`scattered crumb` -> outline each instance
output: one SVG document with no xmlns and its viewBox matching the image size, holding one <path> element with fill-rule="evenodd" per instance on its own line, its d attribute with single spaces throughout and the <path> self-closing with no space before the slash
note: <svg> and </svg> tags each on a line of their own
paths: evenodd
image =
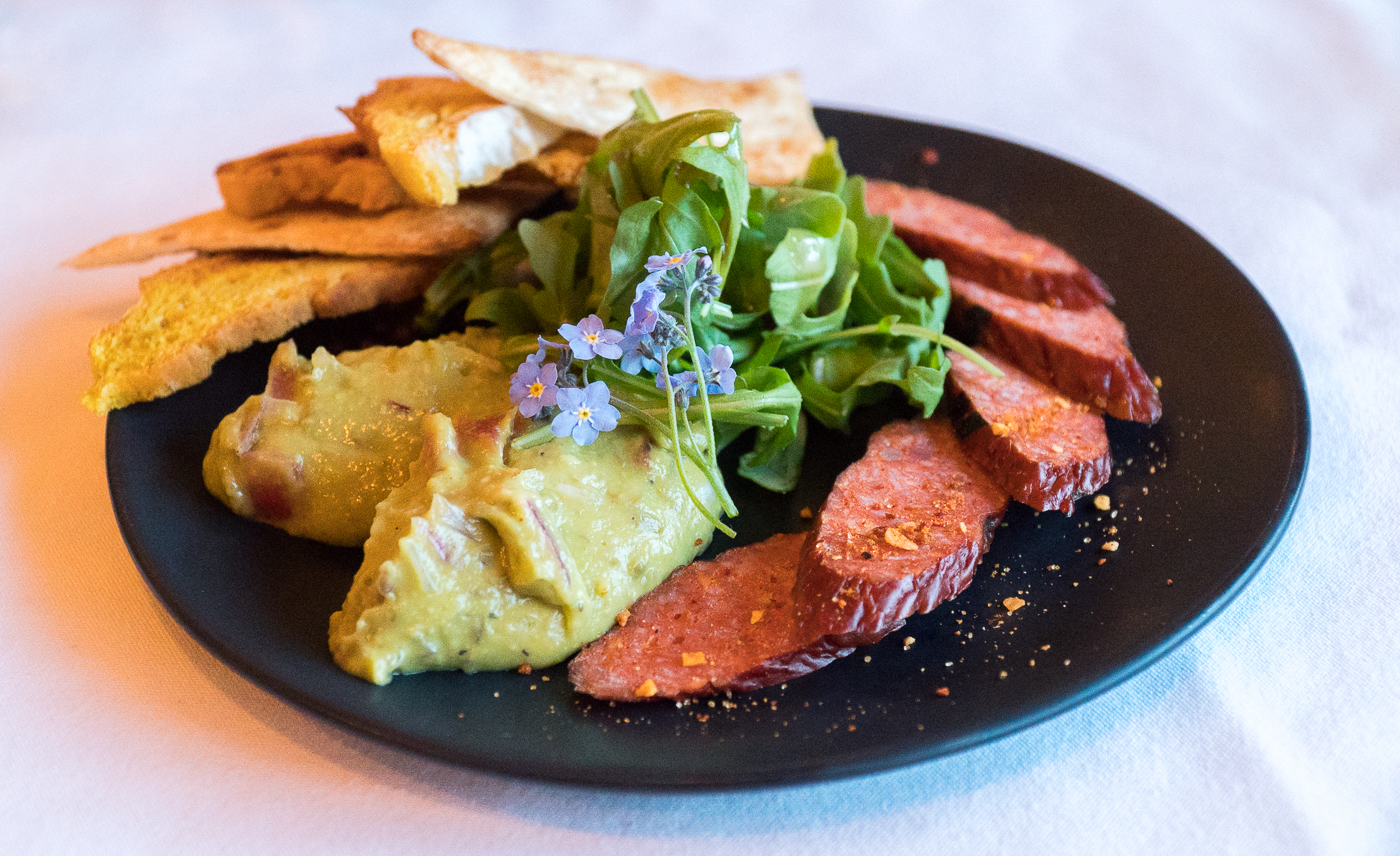
<svg viewBox="0 0 1400 856">
<path fill-rule="evenodd" d="M 615 623 L 620 627 L 625 627 L 630 619 L 630 610 L 625 608 L 615 616 Z"/>
<path fill-rule="evenodd" d="M 1099 558 L 1097 564 L 1102 565 L 1106 563 L 1107 559 L 1105 558 Z"/>
<path fill-rule="evenodd" d="M 764 610 L 753 610 L 751 614 L 750 624 L 756 624 L 761 620 L 764 614 Z"/>
<path fill-rule="evenodd" d="M 959 521 L 959 528 L 962 534 L 967 534 L 967 528 L 965 522 Z"/>
<path fill-rule="evenodd" d="M 523 675 L 527 675 L 531 674 L 532 668 L 529 663 L 523 663 L 517 669 L 518 673 Z"/>
<path fill-rule="evenodd" d="M 803 519 L 812 519 L 814 515 L 812 509 L 809 507 L 804 507 L 799 511 L 799 516 Z"/>
<path fill-rule="evenodd" d="M 923 147 L 921 153 L 921 159 L 923 164 L 927 166 L 936 165 L 939 161 L 939 154 L 936 149 L 929 147 Z"/>
<path fill-rule="evenodd" d="M 1004 679 L 1008 676 L 1008 672 L 1005 670 L 1001 670 L 999 673 L 999 679 Z"/>
<path fill-rule="evenodd" d="M 1100 494 L 1095 496 L 1093 501 L 1095 508 L 1101 511 L 1108 511 L 1111 506 L 1111 499 L 1106 495 Z"/>
<path fill-rule="evenodd" d="M 1014 612 L 1025 605 L 1026 601 L 1019 597 L 1008 597 L 1003 601 L 1003 605 L 1008 612 Z"/>
<path fill-rule="evenodd" d="M 995 436 L 1006 436 L 1009 432 L 1008 426 L 1000 422 L 993 422 L 989 424 L 992 432 Z"/>
<path fill-rule="evenodd" d="M 1102 546 L 1103 551 L 1114 552 L 1119 549 L 1119 542 L 1115 540 L 1105 542 Z"/>
<path fill-rule="evenodd" d="M 1064 447 L 1059 444 L 1052 444 L 1051 447 L 1052 451 L 1059 454 L 1064 452 Z"/>
<path fill-rule="evenodd" d="M 639 698 L 649 698 L 657 695 L 657 688 L 653 680 L 648 678 L 634 690 L 634 695 Z"/>
<path fill-rule="evenodd" d="M 935 695 L 942 697 L 947 697 L 950 695 L 950 691 L 948 687 L 944 686 L 945 687 L 940 687 L 935 690 Z"/>
<path fill-rule="evenodd" d="M 1050 649 L 1051 645 L 1047 643 L 1041 646 L 1040 645 L 1040 650 L 1045 651 Z"/>
<path fill-rule="evenodd" d="M 916 640 L 913 636 L 906 636 L 903 640 L 903 647 L 906 651 L 910 649 L 914 644 Z"/>
<path fill-rule="evenodd" d="M 540 678 L 541 681 L 547 682 L 550 680 L 550 676 L 546 675 L 542 675 Z"/>
<path fill-rule="evenodd" d="M 864 655 L 864 661 L 865 663 L 869 663 L 872 661 L 872 657 L 870 655 L 866 655 L 865 657 Z"/>
<path fill-rule="evenodd" d="M 681 662 L 684 667 L 692 667 L 706 664 L 706 655 L 702 652 L 682 652 L 681 657 Z"/>
<path fill-rule="evenodd" d="M 1153 385 L 1158 388 L 1161 388 L 1163 384 L 1161 376 L 1153 376 L 1152 381 Z"/>
<path fill-rule="evenodd" d="M 918 549 L 918 545 L 896 528 L 886 528 L 884 534 L 884 540 L 892 546 L 902 550 L 914 550 Z"/>
<path fill-rule="evenodd" d="M 1069 666 L 1071 662 L 1071 660 L 1066 658 L 1063 662 L 1064 667 L 1065 666 Z"/>
<path fill-rule="evenodd" d="M 1173 585 L 1173 580 L 1171 579 L 1167 579 L 1166 581 L 1166 585 L 1169 586 Z"/>
</svg>

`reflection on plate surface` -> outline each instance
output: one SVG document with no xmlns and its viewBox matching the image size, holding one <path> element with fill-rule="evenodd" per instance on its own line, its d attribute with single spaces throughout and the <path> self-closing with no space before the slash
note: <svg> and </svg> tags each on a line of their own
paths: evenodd
<svg viewBox="0 0 1400 856">
<path fill-rule="evenodd" d="M 222 360 L 209 381 L 168 398 L 110 414 L 106 458 L 117 519 L 138 566 L 168 608 L 200 642 L 238 671 L 275 694 L 364 734 L 442 760 L 515 776 L 629 788 L 716 788 L 813 781 L 878 771 L 958 751 L 1015 732 L 1091 698 L 1146 667 L 1213 617 L 1251 578 L 1282 532 L 1301 486 L 1308 450 L 1307 404 L 1296 357 L 1271 310 L 1242 274 L 1197 233 L 1136 194 L 1075 165 L 1015 144 L 960 130 L 839 110 L 817 109 L 824 132 L 837 137 L 850 172 L 922 185 L 987 206 L 1025 231 L 1047 236 L 1094 270 L 1112 290 L 1140 361 L 1163 385 L 1164 418 L 1153 428 L 1109 420 L 1116 473 L 1106 488 L 1115 512 L 1098 512 L 1086 498 L 1071 517 L 1014 505 L 969 590 L 881 643 L 782 687 L 677 707 L 670 703 L 612 706 L 572 694 L 563 665 L 531 675 L 438 673 L 397 678 L 382 689 L 340 672 L 327 652 L 326 629 L 359 563 L 359 552 L 296 539 L 231 514 L 203 489 L 199 463 L 217 421 L 263 385 L 271 344 Z M 867 414 L 849 438 L 814 426 L 803 484 L 783 498 L 731 479 L 742 513 L 736 522 L 740 543 L 803 527 L 802 508 L 817 508 L 838 471 L 860 454 L 869 430 L 897 414 L 894 406 Z M 365 319 L 315 323 L 295 334 L 303 353 L 318 342 L 357 344 Z M 1014 594 L 1027 605 L 1010 615 L 1000 603 Z"/>
</svg>

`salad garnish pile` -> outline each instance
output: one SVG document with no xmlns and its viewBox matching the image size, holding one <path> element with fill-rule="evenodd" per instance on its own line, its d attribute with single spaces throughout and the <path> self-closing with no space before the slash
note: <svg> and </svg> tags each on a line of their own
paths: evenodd
<svg viewBox="0 0 1400 856">
<path fill-rule="evenodd" d="M 526 219 L 485 248 L 448 266 L 427 293 L 419 326 L 435 331 L 449 312 L 464 304 L 467 323 L 494 326 L 509 337 L 503 353 L 525 356 L 512 380 L 511 396 L 522 414 L 540 423 L 512 441 L 517 449 L 567 436 L 584 445 L 621 423 L 644 426 L 660 446 L 695 465 L 711 484 L 727 517 L 738 513 L 718 468 L 718 451 L 754 427 L 753 447 L 739 458 L 738 474 L 783 493 L 796 486 L 805 444 L 807 414 L 829 427 L 845 430 L 855 407 L 875 403 L 898 389 L 928 417 L 936 409 L 950 365 L 943 348 L 955 349 L 993 373 L 1001 374 L 971 349 L 942 333 L 951 295 L 946 270 L 939 260 L 921 260 L 893 233 L 889 217 L 866 214 L 863 178 L 847 176 L 833 139 L 811 163 L 804 179 L 779 188 L 748 185 L 738 121 L 728 110 L 703 110 L 662 121 L 640 90 L 633 118 L 603 138 L 581 181 L 577 206 L 537 220 Z M 717 528 L 732 536 L 733 531 L 700 502 L 687 482 L 687 493 Z"/>
</svg>

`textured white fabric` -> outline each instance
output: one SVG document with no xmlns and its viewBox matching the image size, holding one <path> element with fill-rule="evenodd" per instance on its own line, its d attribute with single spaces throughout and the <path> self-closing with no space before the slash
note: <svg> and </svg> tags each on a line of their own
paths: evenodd
<svg viewBox="0 0 1400 856">
<path fill-rule="evenodd" d="M 1400 531 L 1394 510 L 1400 362 L 1400 6 L 1389 0 L 878 2 L 351 2 L 10 2 L 0 9 L 0 491 L 0 675 L 0 853 L 639 852 L 694 853 L 1400 853 Z M 657 796 L 561 787 L 490 777 L 382 746 L 316 719 L 247 683 L 192 641 L 155 600 L 126 554 L 104 483 L 103 421 L 77 404 L 88 382 L 85 340 L 133 301 L 136 278 L 158 264 L 79 273 L 55 268 L 60 260 L 104 238 L 216 207 L 215 163 L 346 125 L 336 112 L 383 77 L 436 70 L 409 42 L 412 27 L 510 46 L 605 54 L 665 64 L 702 76 L 736 76 L 799 67 L 814 100 L 980 129 L 1065 155 L 1140 191 L 1200 230 L 1244 270 L 1276 310 L 1298 350 L 1310 391 L 1314 434 L 1310 473 L 1291 528 L 1253 584 L 1212 624 L 1152 669 L 1091 703 L 1023 733 L 953 757 L 863 779 L 771 791 Z"/>
</svg>

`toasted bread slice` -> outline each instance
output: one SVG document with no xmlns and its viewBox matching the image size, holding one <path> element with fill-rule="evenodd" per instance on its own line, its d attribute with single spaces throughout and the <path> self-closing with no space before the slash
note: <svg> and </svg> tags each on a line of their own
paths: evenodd
<svg viewBox="0 0 1400 856">
<path fill-rule="evenodd" d="M 215 171 L 227 212 L 246 218 L 261 217 L 292 206 L 325 203 L 341 204 L 367 212 L 377 212 L 411 205 L 411 200 L 380 159 L 371 155 L 357 133 L 309 139 L 222 164 Z"/>
<path fill-rule="evenodd" d="M 459 188 L 488 185 L 510 168 L 533 158 L 566 132 L 562 127 L 497 100 L 470 83 L 445 77 L 407 77 L 381 80 L 374 92 L 359 99 L 353 107 L 342 109 L 355 125 L 368 149 L 379 156 L 387 168 L 417 203 L 428 205 L 452 205 L 458 201 Z"/>
<path fill-rule="evenodd" d="M 97 245 L 64 262 L 67 267 L 83 269 L 143 261 L 160 256 L 190 251 L 219 252 L 246 250 L 271 250 L 365 257 L 384 256 L 442 256 L 473 249 L 495 238 L 541 200 L 542 195 L 516 192 L 509 195 L 484 191 L 478 196 L 455 205 L 436 208 L 415 207 L 395 209 L 376 215 L 325 209 L 288 211 L 255 219 L 240 218 L 225 210 L 212 211 L 141 233 L 122 235 Z"/>
<path fill-rule="evenodd" d="M 803 175 L 811 158 L 823 150 L 824 141 L 797 73 L 789 72 L 743 81 L 705 81 L 627 61 L 544 52 L 517 51 L 451 39 L 416 29 L 413 42 L 435 62 L 498 99 L 561 126 L 599 137 L 626 121 L 634 113 L 633 89 L 645 88 L 662 119 L 702 108 L 729 109 L 740 118 L 750 181 L 759 184 L 781 184 Z"/>
<path fill-rule="evenodd" d="M 82 401 L 92 410 L 103 413 L 136 402 L 162 397 L 206 379 L 218 358 L 259 341 L 273 340 L 312 318 L 346 315 L 384 303 L 406 300 L 422 293 L 446 262 L 438 259 L 352 258 L 316 256 L 292 258 L 240 254 L 223 254 L 196 258 L 141 279 L 139 302 L 118 322 L 100 331 L 89 343 L 94 383 Z"/>
</svg>

